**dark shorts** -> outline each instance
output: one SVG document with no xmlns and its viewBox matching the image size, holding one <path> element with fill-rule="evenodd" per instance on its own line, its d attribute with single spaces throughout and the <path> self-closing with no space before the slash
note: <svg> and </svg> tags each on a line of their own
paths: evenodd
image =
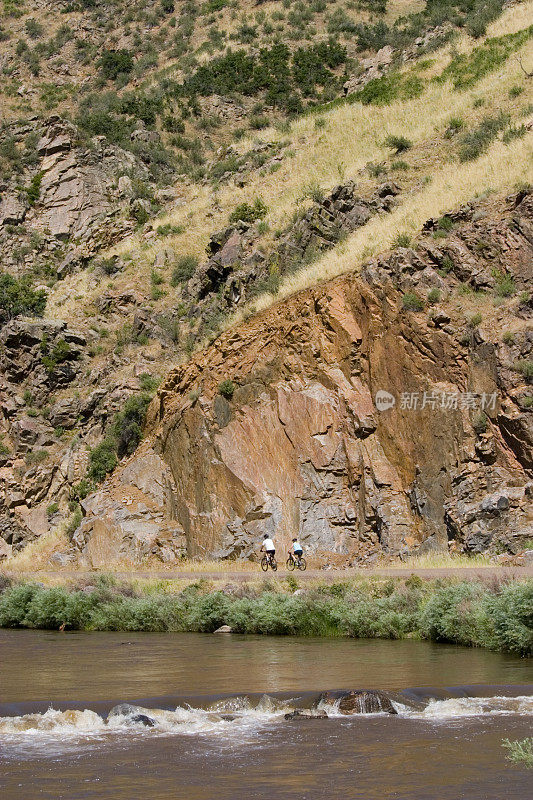
<svg viewBox="0 0 533 800">
<path fill-rule="evenodd" d="M 303 550 L 294 550 L 294 555 L 298 558 L 300 558 L 303 554 Z"/>
<path fill-rule="evenodd" d="M 272 558 L 275 554 L 275 550 L 267 550 L 266 552 L 267 556 L 272 556 Z"/>
</svg>

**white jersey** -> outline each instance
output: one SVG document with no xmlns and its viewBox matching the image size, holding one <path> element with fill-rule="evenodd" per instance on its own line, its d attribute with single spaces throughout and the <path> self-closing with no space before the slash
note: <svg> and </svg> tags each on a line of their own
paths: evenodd
<svg viewBox="0 0 533 800">
<path fill-rule="evenodd" d="M 263 540 L 263 546 L 266 551 L 274 551 L 275 549 L 275 545 L 272 539 L 271 538 L 267 538 Z"/>
<path fill-rule="evenodd" d="M 297 550 L 303 551 L 303 548 L 299 541 L 297 541 L 293 543 L 293 550 L 295 551 L 299 551 Z"/>
</svg>

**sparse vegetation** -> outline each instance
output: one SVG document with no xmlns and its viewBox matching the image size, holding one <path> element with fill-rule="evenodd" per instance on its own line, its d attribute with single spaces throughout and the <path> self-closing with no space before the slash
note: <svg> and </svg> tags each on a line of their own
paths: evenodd
<svg viewBox="0 0 533 800">
<path fill-rule="evenodd" d="M 511 741 L 505 738 L 502 742 L 503 747 L 507 749 L 507 759 L 515 764 L 533 769 L 533 736 L 522 740 Z"/>
<path fill-rule="evenodd" d="M 172 272 L 171 285 L 175 287 L 188 281 L 194 274 L 198 265 L 198 260 L 196 256 L 192 255 L 184 255 L 179 258 Z"/>
<path fill-rule="evenodd" d="M 528 383 L 533 383 L 533 360 L 524 359 L 523 360 L 519 360 L 514 363 L 513 367 L 515 371 L 523 376 Z"/>
<path fill-rule="evenodd" d="M 508 115 L 502 112 L 496 115 L 487 115 L 477 127 L 463 136 L 460 141 L 459 156 L 460 161 L 464 162 L 476 159 L 487 150 L 489 146 L 496 137 L 507 125 L 509 121 Z"/>
<path fill-rule="evenodd" d="M 232 398 L 235 391 L 236 387 L 235 383 L 230 379 L 226 379 L 220 383 L 219 388 L 219 393 L 223 396 L 228 400 Z"/>
<path fill-rule="evenodd" d="M 424 310 L 424 304 L 423 300 L 413 293 L 407 293 L 403 295 L 402 302 L 403 308 L 408 311 L 417 312 Z"/>
</svg>

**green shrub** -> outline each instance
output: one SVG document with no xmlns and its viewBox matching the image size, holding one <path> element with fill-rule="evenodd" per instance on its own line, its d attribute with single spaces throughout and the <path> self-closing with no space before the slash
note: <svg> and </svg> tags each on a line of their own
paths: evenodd
<svg viewBox="0 0 533 800">
<path fill-rule="evenodd" d="M 481 324 L 482 320 L 482 316 L 481 313 L 477 312 L 477 313 L 470 317 L 468 321 L 469 326 L 473 328 L 477 327 Z"/>
<path fill-rule="evenodd" d="M 116 442 L 112 437 L 107 437 L 98 445 L 90 451 L 88 476 L 98 484 L 105 478 L 107 474 L 113 471 L 118 462 L 116 448 Z"/>
<path fill-rule="evenodd" d="M 468 54 L 455 54 L 450 63 L 436 80 L 442 82 L 448 79 L 452 80 L 454 88 L 458 90 L 468 89 L 475 85 L 481 78 L 500 67 L 514 51 L 521 47 L 533 34 L 533 24 L 527 28 L 517 32 L 489 39 Z"/>
<path fill-rule="evenodd" d="M 198 265 L 198 258 L 193 255 L 184 255 L 179 258 L 175 267 L 173 270 L 171 280 L 171 285 L 174 287 L 186 282 L 194 275 Z"/>
<path fill-rule="evenodd" d="M 400 135 L 388 135 L 384 141 L 384 145 L 394 151 L 396 155 L 404 152 L 411 148 L 413 145 L 412 141 L 405 137 Z"/>
<path fill-rule="evenodd" d="M 410 235 L 405 233 L 399 233 L 394 242 L 394 246 L 397 247 L 407 248 L 411 246 L 412 241 Z"/>
<path fill-rule="evenodd" d="M 5 273 L 0 273 L 0 325 L 9 320 L 21 314 L 28 314 L 38 316 L 42 316 L 46 305 L 46 293 L 42 290 L 33 290 L 31 279 L 27 275 L 19 279 Z"/>
<path fill-rule="evenodd" d="M 236 388 L 236 384 L 230 379 L 226 379 L 219 384 L 219 393 L 223 396 L 228 399 L 232 398 Z"/>
<path fill-rule="evenodd" d="M 112 430 L 115 438 L 117 451 L 119 457 L 132 454 L 137 447 L 142 437 L 142 427 L 148 406 L 151 399 L 150 395 L 144 393 L 129 397 L 126 402 L 123 410 L 116 415 Z"/>
<path fill-rule="evenodd" d="M 449 120 L 444 134 L 445 138 L 449 139 L 456 135 L 459 132 L 464 129 L 465 125 L 464 118 L 452 116 Z"/>
<path fill-rule="evenodd" d="M 87 478 L 82 478 L 80 482 L 76 484 L 71 487 L 71 499 L 76 502 L 85 499 L 89 494 L 93 492 L 95 487 L 93 482 Z"/>
<path fill-rule="evenodd" d="M 59 506 L 57 502 L 53 502 L 47 507 L 46 511 L 48 518 L 52 517 L 59 509 Z"/>
<path fill-rule="evenodd" d="M 508 584 L 497 594 L 487 596 L 485 606 L 491 622 L 491 633 L 485 640 L 485 644 L 504 651 L 519 653 L 524 656 L 531 655 L 533 648 L 533 585 L 531 581 L 525 581 L 520 583 Z"/>
<path fill-rule="evenodd" d="M 103 76 L 106 80 L 115 80 L 119 75 L 132 73 L 134 63 L 132 55 L 128 49 L 120 49 L 118 50 L 104 50 L 98 64 Z"/>
<path fill-rule="evenodd" d="M 370 104 L 377 105 L 387 105 L 396 100 L 407 100 L 419 97 L 424 92 L 424 81 L 418 76 L 412 75 L 408 75 L 401 73 L 392 73 L 370 81 L 360 90 L 349 96 L 350 102 L 360 102 L 366 105 Z"/>
<path fill-rule="evenodd" d="M 230 222 L 235 223 L 240 221 L 244 222 L 251 223 L 259 219 L 263 219 L 266 215 L 268 211 L 267 207 L 261 199 L 256 197 L 254 200 L 253 204 L 246 202 L 239 204 L 230 215 Z"/>
<path fill-rule="evenodd" d="M 511 346 L 514 342 L 514 334 L 510 331 L 505 331 L 502 336 L 502 341 L 506 344 Z"/>
<path fill-rule="evenodd" d="M 42 171 L 33 176 L 30 182 L 30 186 L 24 190 L 25 192 L 30 206 L 34 207 L 38 201 L 40 197 L 41 185 L 43 175 Z"/>
<path fill-rule="evenodd" d="M 269 126 L 270 122 L 269 118 L 265 115 L 253 115 L 250 119 L 250 128 L 254 130 L 259 130 L 267 128 Z"/>
<path fill-rule="evenodd" d="M 533 360 L 520 360 L 514 363 L 513 368 L 516 372 L 520 373 L 526 380 L 529 383 L 533 382 Z"/>
<path fill-rule="evenodd" d="M 154 392 L 158 387 L 160 383 L 160 379 L 154 377 L 148 373 L 142 373 L 139 377 L 139 384 L 141 389 L 146 392 Z"/>
<path fill-rule="evenodd" d="M 508 751 L 507 759 L 518 765 L 523 765 L 527 768 L 533 768 L 533 737 L 532 737 L 521 740 L 511 741 L 505 738 L 502 742 L 502 746 L 506 748 Z"/>
<path fill-rule="evenodd" d="M 450 642 L 458 644 L 467 644 L 471 646 L 482 646 L 490 637 L 490 621 L 487 608 L 483 605 L 484 593 L 482 585 L 474 582 L 463 582 L 459 584 L 445 587 L 432 594 L 422 612 L 420 622 L 421 633 L 424 637 L 436 641 Z"/>
<path fill-rule="evenodd" d="M 482 411 L 475 415 L 473 420 L 472 425 L 474 429 L 477 434 L 485 433 L 488 427 L 488 423 L 489 421 L 487 415 Z"/>
<path fill-rule="evenodd" d="M 405 171 L 409 169 L 410 169 L 410 165 L 404 160 L 399 160 L 391 162 L 391 169 L 397 171 Z"/>
<path fill-rule="evenodd" d="M 533 581 L 516 581 L 491 589 L 481 582 L 404 581 L 364 582 L 323 585 L 298 596 L 266 588 L 244 597 L 234 597 L 219 591 L 209 591 L 204 582 L 198 581 L 175 595 L 149 589 L 143 592 L 105 576 L 99 576 L 91 593 L 55 587 L 46 588 L 31 584 L 6 585 L 0 589 L 0 627 L 66 628 L 92 630 L 213 631 L 222 624 L 229 624 L 237 633 L 280 635 L 337 636 L 396 638 L 413 636 L 470 646 L 482 646 L 527 656 L 532 650 Z"/>
<path fill-rule="evenodd" d="M 506 144 L 509 144 L 513 141 L 517 139 L 522 138 L 527 134 L 528 130 L 527 126 L 523 124 L 516 126 L 512 126 L 505 130 L 501 140 Z"/>
<path fill-rule="evenodd" d="M 56 367 L 74 357 L 77 356 L 77 352 L 72 350 L 70 346 L 66 340 L 62 338 L 58 339 L 50 351 L 46 336 L 43 336 L 41 343 L 42 362 L 46 370 L 49 374 L 53 373 Z"/>
<path fill-rule="evenodd" d="M 419 312 L 424 309 L 424 303 L 416 294 L 412 293 L 407 293 L 403 295 L 402 302 L 403 308 L 408 311 Z"/>
<path fill-rule="evenodd" d="M 503 273 L 498 270 L 494 270 L 493 275 L 495 279 L 495 291 L 497 296 L 502 297 L 511 297 L 516 291 L 516 287 L 512 275 L 507 273 Z"/>
<path fill-rule="evenodd" d="M 439 289 L 435 287 L 429 291 L 427 298 L 429 304 L 432 305 L 439 302 L 441 298 L 441 294 Z"/>
<path fill-rule="evenodd" d="M 498 115 L 492 116 L 486 116 L 477 127 L 463 136 L 460 143 L 459 154 L 460 161 L 463 162 L 477 159 L 482 154 L 486 151 L 499 132 L 505 128 L 508 123 L 509 117 L 501 111 Z"/>
<path fill-rule="evenodd" d="M 72 537 L 75 532 L 81 523 L 83 519 L 83 514 L 81 509 L 79 505 L 69 519 L 65 528 L 65 532 L 68 537 Z"/>
</svg>

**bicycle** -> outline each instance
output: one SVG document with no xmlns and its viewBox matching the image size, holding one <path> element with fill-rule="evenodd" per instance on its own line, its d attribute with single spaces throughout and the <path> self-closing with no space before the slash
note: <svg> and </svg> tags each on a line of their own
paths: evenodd
<svg viewBox="0 0 533 800">
<path fill-rule="evenodd" d="M 268 571 L 269 566 L 273 571 L 277 571 L 277 563 L 274 555 L 266 554 L 262 557 L 261 562 L 261 567 L 264 572 Z"/>
<path fill-rule="evenodd" d="M 290 553 L 286 563 L 286 566 L 289 571 L 293 571 L 295 568 L 305 572 L 307 565 L 305 559 L 301 556 L 296 557 L 291 553 Z"/>
</svg>

